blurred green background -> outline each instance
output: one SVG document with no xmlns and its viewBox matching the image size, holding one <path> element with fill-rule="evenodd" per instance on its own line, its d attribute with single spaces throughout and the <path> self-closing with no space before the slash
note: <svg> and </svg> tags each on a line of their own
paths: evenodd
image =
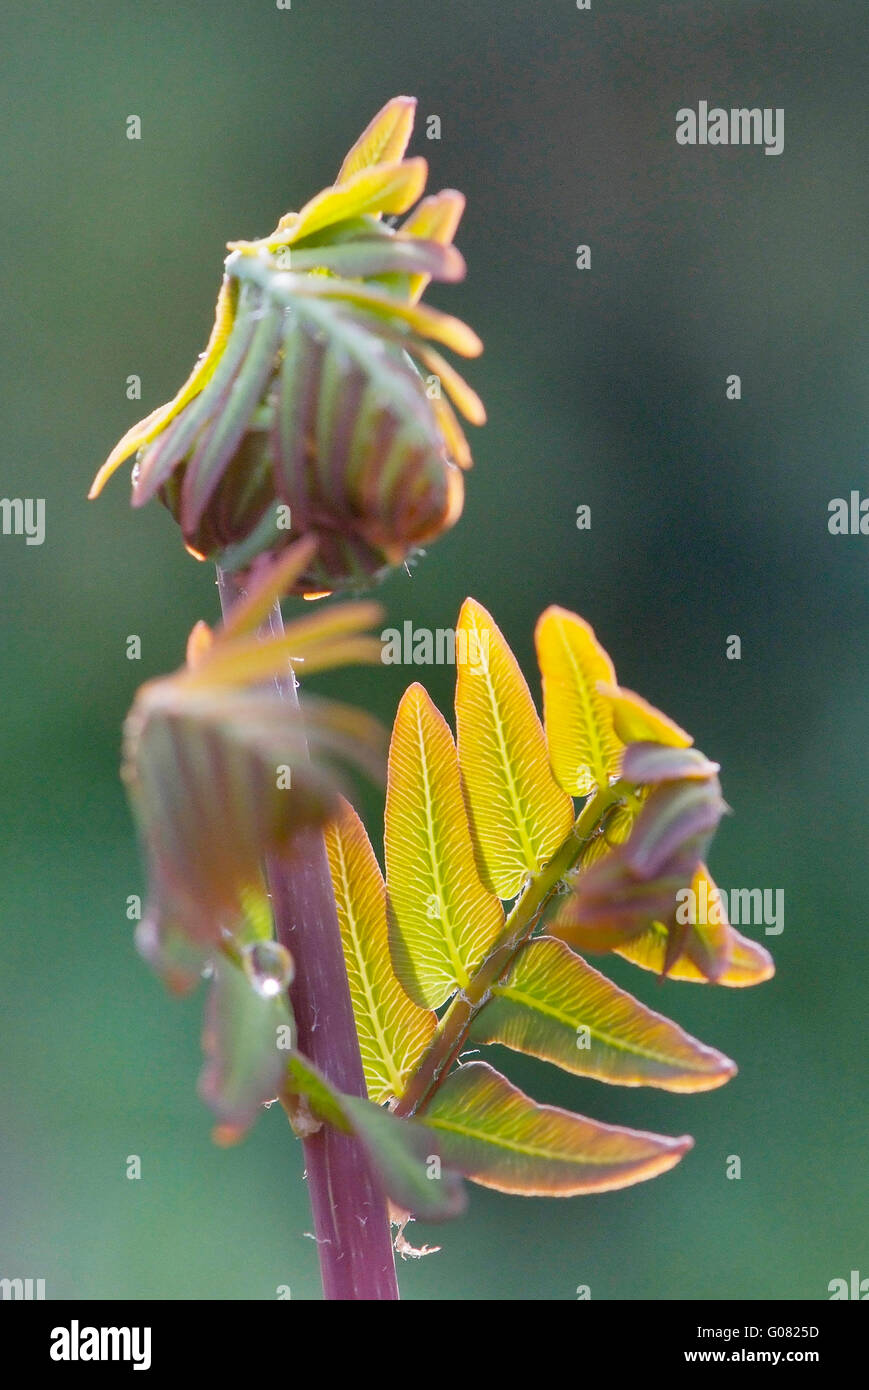
<svg viewBox="0 0 869 1390">
<path fill-rule="evenodd" d="M 735 810 L 713 848 L 712 869 L 720 885 L 785 889 L 785 932 L 771 939 L 779 975 L 753 992 L 664 983 L 617 961 L 613 977 L 740 1062 L 740 1076 L 723 1090 L 693 1097 L 606 1087 L 495 1051 L 525 1090 L 609 1121 L 696 1136 L 696 1148 L 670 1175 L 622 1192 L 562 1202 L 514 1199 L 472 1188 L 468 1218 L 445 1228 L 411 1228 L 443 1252 L 400 1269 L 407 1299 L 572 1299 L 580 1283 L 603 1299 L 826 1298 L 829 1280 L 869 1266 L 866 1230 L 867 570 L 868 538 L 829 535 L 826 506 L 867 478 L 866 1 L 726 0 L 663 4 L 560 0 L 295 1 L 283 12 L 270 0 L 5 4 L 0 19 L 0 75 L 5 96 L 2 221 L 2 495 L 46 498 L 45 545 L 0 536 L 2 639 L 2 1003 L 0 1276 L 45 1277 L 48 1296 L 263 1299 L 288 1283 L 296 1299 L 320 1294 L 299 1150 L 276 1107 L 236 1151 L 212 1148 L 208 1113 L 195 1096 L 202 997 L 172 1002 L 134 953 L 124 900 L 145 884 L 117 772 L 120 723 L 139 682 L 178 665 L 190 625 L 217 612 L 212 573 L 185 556 L 164 510 L 129 511 L 126 469 L 96 505 L 84 502 L 91 475 L 126 426 L 172 395 L 205 342 L 227 238 L 260 235 L 332 178 L 347 146 L 388 96 L 408 91 L 443 122 L 440 142 L 426 140 L 423 118 L 412 149 L 431 160 L 431 187 L 459 186 L 470 200 L 458 241 L 470 265 L 467 283 L 432 296 L 478 328 L 487 352 L 467 373 L 488 404 L 463 520 L 411 573 L 397 572 L 381 590 L 391 622 L 448 627 L 467 592 L 492 609 L 536 689 L 531 640 L 535 616 L 551 601 L 582 611 L 614 656 L 622 681 L 672 713 L 723 766 L 724 793 Z M 785 108 L 785 153 L 676 146 L 675 110 L 699 102 Z M 391 717 L 404 685 L 419 674 L 448 709 L 453 673 L 389 668 L 315 682 Z M 383 802 L 369 789 L 362 799 L 375 835 Z M 725 376 L 742 375 L 743 401 L 725 401 Z M 126 1155 L 142 1156 L 142 1181 L 125 1179 Z M 742 661 L 725 660 L 727 635 L 742 636 Z M 577 244 L 591 244 L 592 270 L 575 269 Z M 142 376 L 142 402 L 124 396 L 129 373 Z M 142 636 L 142 662 L 124 656 L 129 633 Z M 142 117 L 142 141 L 125 138 L 127 115 Z M 742 1180 L 724 1178 L 729 1154 L 742 1157 Z M 574 525 L 580 503 L 592 506 L 591 531 Z"/>
</svg>

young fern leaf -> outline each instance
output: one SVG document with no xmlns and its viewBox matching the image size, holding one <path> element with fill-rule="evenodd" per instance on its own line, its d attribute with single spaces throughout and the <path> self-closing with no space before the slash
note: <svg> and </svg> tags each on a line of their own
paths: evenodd
<svg viewBox="0 0 869 1390">
<path fill-rule="evenodd" d="M 526 681 L 513 654 L 488 611 L 471 598 L 466 600 L 460 613 L 456 640 L 467 644 L 468 660 L 457 661 L 456 718 L 459 762 L 480 874 L 485 886 L 505 900 L 514 897 L 529 874 L 536 872 L 556 851 L 570 831 L 574 818 L 571 800 L 554 779 L 543 733 Z"/>
<path fill-rule="evenodd" d="M 554 605 L 546 610 L 537 623 L 535 639 L 542 679 L 545 729 L 553 770 L 560 785 L 572 795 L 585 796 L 596 789 L 607 787 L 616 772 L 623 745 L 614 728 L 611 703 L 599 692 L 598 683 L 604 681 L 615 682 L 615 672 L 610 658 L 598 642 L 592 628 L 578 616 Z"/>
<path fill-rule="evenodd" d="M 500 901 L 483 886 L 476 866 L 463 799 L 455 746 L 447 724 L 422 687 L 416 683 L 406 691 L 397 712 L 390 749 L 385 820 L 385 852 L 390 913 L 389 940 L 396 973 L 410 997 L 425 1008 L 439 1007 L 458 987 L 464 989 L 499 935 L 505 921 Z"/>
<path fill-rule="evenodd" d="M 443 245 L 451 244 L 454 238 L 465 207 L 464 195 L 455 190 L 444 190 L 440 193 L 423 199 L 403 223 L 398 235 L 402 237 L 412 237 L 430 240 Z M 429 282 L 429 275 L 412 275 L 408 288 L 408 297 L 416 303 Z"/>
<path fill-rule="evenodd" d="M 291 245 L 337 223 L 355 219 L 367 214 L 400 214 L 408 210 L 422 195 L 427 177 L 427 165 L 425 159 L 417 158 L 362 168 L 340 183 L 323 190 L 312 199 L 290 220 L 267 239 L 269 250 Z M 233 247 L 245 248 L 245 243 L 231 243 Z"/>
<path fill-rule="evenodd" d="M 735 985 L 756 983 L 773 973 L 768 953 L 729 927 L 702 859 L 724 809 L 715 763 L 690 746 L 692 738 L 648 703 L 616 686 L 612 664 L 583 620 L 558 608 L 546 611 L 537 629 L 553 763 L 561 782 L 590 792 L 574 824 L 573 801 L 554 777 L 542 728 L 515 658 L 488 613 L 470 599 L 462 609 L 456 637 L 458 756 L 449 729 L 421 686 L 411 685 L 399 705 L 391 742 L 385 824 L 387 904 L 374 855 L 352 811 L 330 831 L 333 870 L 341 898 L 360 924 L 344 934 L 351 980 L 360 973 L 361 941 L 377 943 L 374 956 L 382 969 L 385 911 L 394 976 L 388 974 L 390 997 L 416 1010 L 417 1028 L 406 1025 L 417 1061 L 415 1069 L 395 1064 L 402 1089 L 381 1070 L 383 1044 L 369 1072 L 373 1095 L 395 1097 L 395 1116 L 337 1096 L 319 1112 L 361 1136 L 393 1200 L 419 1215 L 434 1210 L 428 1166 L 436 1157 L 451 1184 L 457 1172 L 484 1186 L 527 1195 L 571 1195 L 625 1186 L 660 1174 L 677 1163 L 693 1142 L 607 1125 L 536 1102 L 483 1062 L 454 1066 L 466 1044 L 500 1044 L 600 1081 L 689 1093 L 719 1087 L 734 1074 L 736 1064 L 621 990 L 586 963 L 576 951 L 611 950 L 663 974 Z M 372 993 L 354 985 L 354 1001 L 364 1049 L 372 1035 Z M 711 911 L 683 915 L 681 893 L 687 889 Z M 559 903 L 546 935 L 533 935 L 551 901 Z M 435 1027 L 427 1010 L 449 1003 Z M 518 894 L 506 920 L 501 902 Z M 352 839 L 357 855 L 336 849 Z"/>
<path fill-rule="evenodd" d="M 436 1094 L 422 1122 L 438 1136 L 440 1154 L 445 1163 L 480 1185 L 508 1193 L 532 1196 L 567 1196 L 611 1190 L 650 1178 L 671 1169 L 693 1145 L 691 1137 L 669 1138 L 592 1121 L 553 1106 L 537 1104 L 485 1063 L 473 1062 L 455 1070 Z"/>
<path fill-rule="evenodd" d="M 214 322 L 207 345 L 186 381 L 171 401 L 153 411 L 143 420 L 126 432 L 97 473 L 88 495 L 91 500 L 98 496 L 108 480 L 127 458 L 153 441 L 192 399 L 201 393 L 210 382 L 220 362 L 234 322 L 238 287 L 224 275 L 216 304 Z"/>
<path fill-rule="evenodd" d="M 372 119 L 350 149 L 342 162 L 336 181 L 339 186 L 361 169 L 374 165 L 399 161 L 403 157 L 412 133 L 415 115 L 416 99 L 405 96 L 399 96 L 390 100 Z"/>
<path fill-rule="evenodd" d="M 376 1102 L 400 1098 L 407 1079 L 424 1053 L 437 1024 L 435 1013 L 419 1007 L 408 997 L 393 971 L 388 942 L 386 892 L 380 869 L 362 822 L 348 802 L 342 799 L 338 814 L 326 828 L 326 842 L 369 1100 Z"/>
<path fill-rule="evenodd" d="M 620 954 L 646 968 L 657 969 L 677 979 L 700 980 L 724 985 L 743 986 L 762 982 L 774 973 L 772 958 L 761 945 L 744 937 L 729 924 L 718 890 L 705 865 L 700 863 L 691 882 L 689 903 L 703 904 L 701 920 L 693 911 L 683 920 L 686 904 L 677 909 L 677 927 L 668 929 L 660 922 L 651 923 L 640 936 L 618 948 Z"/>
<path fill-rule="evenodd" d="M 685 955 L 707 979 L 715 981 L 724 974 L 729 963 L 731 945 L 730 926 L 722 906 L 719 892 L 704 863 L 700 861 L 688 888 L 688 902 L 705 904 L 699 916 L 682 901 L 678 904 L 665 960 L 665 974 L 680 955 Z M 677 901 L 684 896 L 680 892 Z"/>
<path fill-rule="evenodd" d="M 494 1043 L 547 1060 L 572 1073 L 626 1086 L 647 1085 L 678 1092 L 704 1091 L 724 1084 L 735 1072 L 735 1065 L 720 1053 L 693 1038 L 675 1024 L 637 1002 L 633 997 L 610 982 L 562 943 L 542 935 L 522 947 L 509 974 L 492 988 L 492 1000 L 481 1009 L 468 1036 L 473 1043 Z"/>
<path fill-rule="evenodd" d="M 682 952 L 672 963 L 667 971 L 668 978 L 681 981 L 735 987 L 750 987 L 764 982 L 774 976 L 774 965 L 771 955 L 761 944 L 746 937 L 730 926 L 727 932 L 727 961 L 722 972 L 713 979 L 696 966 L 683 947 Z M 670 934 L 662 922 L 652 922 L 637 936 L 613 948 L 615 953 L 641 968 L 661 975 L 664 971 Z"/>
<path fill-rule="evenodd" d="M 600 680 L 598 690 L 610 703 L 615 731 L 625 744 L 636 742 L 649 741 L 676 747 L 687 747 L 693 744 L 693 738 L 671 719 L 634 692 L 615 685 L 614 681 Z"/>
</svg>

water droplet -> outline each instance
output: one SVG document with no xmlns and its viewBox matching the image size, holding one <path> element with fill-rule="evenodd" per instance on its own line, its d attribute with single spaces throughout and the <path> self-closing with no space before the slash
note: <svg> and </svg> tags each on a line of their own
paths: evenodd
<svg viewBox="0 0 869 1390">
<path fill-rule="evenodd" d="M 286 989 L 293 977 L 294 971 L 293 961 L 289 952 L 277 942 L 268 940 L 261 940 L 244 949 L 243 958 L 245 971 L 258 993 L 265 998 L 275 997 Z"/>
</svg>

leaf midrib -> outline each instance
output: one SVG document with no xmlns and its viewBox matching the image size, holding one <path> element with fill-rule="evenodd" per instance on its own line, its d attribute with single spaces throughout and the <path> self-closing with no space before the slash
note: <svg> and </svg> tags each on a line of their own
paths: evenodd
<svg viewBox="0 0 869 1390">
<path fill-rule="evenodd" d="M 507 781 L 509 794 L 513 805 L 515 823 L 520 835 L 520 840 L 526 852 L 525 867 L 531 873 L 537 868 L 537 853 L 526 829 L 526 820 L 513 772 L 512 762 L 504 736 L 504 731 L 499 704 L 491 677 L 488 662 L 482 667 L 489 693 L 497 741 L 500 747 L 502 764 Z M 476 621 L 474 621 L 474 631 L 478 631 Z"/>
<path fill-rule="evenodd" d="M 599 786 L 603 788 L 608 785 L 608 771 L 603 744 L 598 731 L 595 711 L 588 683 L 583 670 L 577 661 L 571 645 L 567 639 L 563 622 L 559 621 L 557 625 L 558 636 L 569 665 L 575 676 L 579 697 L 585 716 L 585 723 L 592 760 L 590 766 Z"/>
<path fill-rule="evenodd" d="M 618 1167 L 625 1163 L 631 1164 L 645 1162 L 647 1159 L 631 1160 L 598 1159 L 591 1157 L 576 1158 L 535 1145 L 502 1137 L 494 1138 L 487 1132 L 472 1128 L 458 1121 L 451 1121 L 427 1115 L 424 1122 L 429 1127 L 453 1133 L 487 1145 L 491 1148 L 502 1149 L 527 1157 L 544 1159 L 548 1162 L 579 1166 L 605 1167 L 609 1168 Z M 646 1157 L 653 1159 L 658 1156 L 653 1154 Z"/>
<path fill-rule="evenodd" d="M 580 1026 L 588 1027 L 591 1035 L 614 1050 L 654 1061 L 672 1068 L 679 1065 L 666 1055 L 625 1042 L 590 1024 L 577 1024 L 566 1014 L 556 1006 L 546 1004 L 514 986 L 500 985 L 493 988 L 493 994 L 525 1005 L 534 1011 L 551 1017 L 573 1029 Z M 696 1070 L 703 1070 L 699 1068 L 690 1068 Z"/>
<path fill-rule="evenodd" d="M 422 709 L 418 704 L 415 713 L 420 752 L 420 760 L 426 808 L 425 827 L 437 903 L 442 906 L 441 925 L 456 979 L 454 983 L 465 989 L 470 982 L 470 976 L 459 953 L 441 871 L 437 846 L 433 832 L 433 804 L 425 738 L 422 721 Z"/>
</svg>

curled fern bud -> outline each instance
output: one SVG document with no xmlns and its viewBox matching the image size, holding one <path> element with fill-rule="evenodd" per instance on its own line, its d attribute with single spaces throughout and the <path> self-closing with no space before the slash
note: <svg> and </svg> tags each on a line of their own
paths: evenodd
<svg viewBox="0 0 869 1390">
<path fill-rule="evenodd" d="M 211 340 L 191 376 L 174 399 L 124 435 L 94 481 L 92 497 L 121 463 L 135 453 L 133 505 L 158 495 L 178 522 L 189 551 L 229 569 L 244 569 L 259 555 L 276 553 L 303 536 L 317 540 L 316 557 L 295 588 L 303 593 L 366 582 L 442 533 L 456 521 L 463 507 L 462 469 L 471 465 L 470 449 L 453 407 L 474 424 L 485 423 L 483 404 L 434 345 L 471 357 L 483 350 L 477 335 L 459 320 L 418 302 L 429 279 L 454 282 L 464 277 L 465 264 L 452 242 L 465 203 L 452 189 L 421 201 L 402 225 L 393 228 L 382 216 L 407 212 L 420 198 L 428 171 L 424 159 L 401 159 L 412 126 L 414 102 L 398 97 L 381 111 L 345 159 L 337 183 L 282 220 L 269 238 L 230 244 Z"/>
</svg>

